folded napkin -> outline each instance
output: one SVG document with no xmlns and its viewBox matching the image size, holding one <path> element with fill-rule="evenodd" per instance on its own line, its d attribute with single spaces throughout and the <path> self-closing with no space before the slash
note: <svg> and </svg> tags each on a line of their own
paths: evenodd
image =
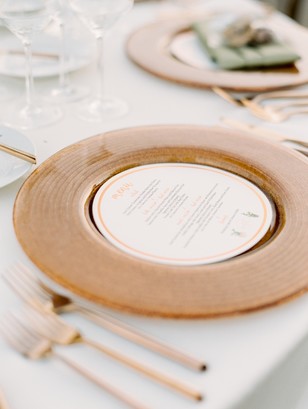
<svg viewBox="0 0 308 409">
<path fill-rule="evenodd" d="M 192 29 L 194 30 L 201 42 L 204 48 L 213 61 L 215 61 L 220 68 L 229 70 L 247 68 L 245 69 L 261 67 L 279 66 L 293 63 L 301 58 L 291 47 L 276 40 L 267 44 L 257 45 L 246 45 L 239 47 L 233 47 L 222 44 L 218 44 L 212 45 L 210 39 L 212 34 L 210 31 L 206 22 L 197 22 L 192 25 Z"/>
</svg>

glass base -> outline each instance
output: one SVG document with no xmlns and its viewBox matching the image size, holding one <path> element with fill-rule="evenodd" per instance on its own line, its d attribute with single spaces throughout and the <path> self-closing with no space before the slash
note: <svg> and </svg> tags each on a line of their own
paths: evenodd
<svg viewBox="0 0 308 409">
<path fill-rule="evenodd" d="M 128 106 L 126 102 L 116 98 L 111 97 L 107 97 L 103 99 L 88 99 L 79 104 L 75 112 L 78 116 L 80 118 L 87 121 L 96 122 L 100 122 L 120 117 L 125 115 L 128 111 Z"/>
<path fill-rule="evenodd" d="M 24 129 L 23 130 L 39 128 L 40 127 L 47 126 L 60 120 L 63 116 L 63 112 L 59 108 L 55 106 L 45 105 L 36 102 L 32 105 L 26 105 L 25 101 L 23 101 L 18 104 L 11 106 L 6 110 L 2 111 L 2 121 L 6 124 L 14 128 Z"/>
<path fill-rule="evenodd" d="M 60 86 L 57 88 L 51 90 L 44 98 L 48 100 L 48 102 L 53 103 L 67 103 L 77 101 L 83 99 L 89 94 L 89 90 L 85 87 L 74 86 L 70 85 L 65 85 L 67 86 Z"/>
</svg>

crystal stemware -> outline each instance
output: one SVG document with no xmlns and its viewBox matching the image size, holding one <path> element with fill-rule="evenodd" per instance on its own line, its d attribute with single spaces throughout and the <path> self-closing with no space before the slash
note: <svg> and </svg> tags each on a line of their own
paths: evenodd
<svg viewBox="0 0 308 409">
<path fill-rule="evenodd" d="M 33 95 L 32 53 L 32 41 L 35 34 L 40 32 L 51 22 L 53 0 L 0 0 L 0 18 L 4 25 L 22 42 L 26 59 L 26 98 L 19 101 L 16 105 L 11 104 L 4 110 L 2 120 L 8 124 L 23 129 L 31 129 L 50 124 L 60 119 L 62 114 L 59 108 L 46 105 L 34 100 Z"/>
<path fill-rule="evenodd" d="M 78 114 L 80 118 L 91 121 L 102 121 L 124 115 L 128 109 L 126 102 L 116 98 L 105 96 L 104 85 L 104 41 L 105 33 L 117 22 L 120 17 L 130 10 L 133 4 L 133 0 L 69 0 L 69 4 L 80 19 L 96 37 L 97 47 L 97 61 L 98 85 L 96 94 L 78 105 Z"/>
<path fill-rule="evenodd" d="M 72 16 L 72 12 L 68 5 L 67 0 L 54 0 L 53 8 L 54 6 L 53 18 L 60 31 L 60 42 L 59 65 L 59 79 L 57 88 L 52 89 L 48 96 L 52 101 L 62 103 L 75 101 L 86 97 L 89 92 L 87 87 L 75 85 L 72 84 L 66 71 L 66 67 L 68 66 L 68 44 L 67 44 L 69 33 L 70 24 Z"/>
</svg>

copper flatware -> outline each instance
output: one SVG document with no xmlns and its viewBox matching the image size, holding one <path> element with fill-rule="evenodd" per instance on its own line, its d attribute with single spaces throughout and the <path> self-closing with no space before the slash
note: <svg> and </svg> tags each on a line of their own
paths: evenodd
<svg viewBox="0 0 308 409">
<path fill-rule="evenodd" d="M 157 371 L 146 365 L 112 348 L 107 347 L 100 342 L 95 341 L 82 334 L 74 327 L 70 325 L 52 312 L 48 312 L 32 308 L 25 308 L 24 316 L 29 322 L 31 327 L 42 336 L 47 338 L 56 344 L 63 345 L 69 345 L 77 343 L 81 343 L 86 346 L 93 348 L 100 352 L 148 377 L 153 380 L 193 400 L 202 400 L 202 394 L 193 386 L 161 372 Z"/>
<path fill-rule="evenodd" d="M 255 104 L 259 104 L 265 100 L 278 99 L 308 99 L 308 91 L 286 90 L 267 92 L 256 94 L 248 95 L 241 97 L 234 96 L 234 94 L 230 92 L 223 88 L 215 86 L 211 88 L 214 93 L 221 97 L 228 102 L 234 105 L 239 106 L 244 106 L 249 107 L 248 104 L 250 102 Z"/>
<path fill-rule="evenodd" d="M 59 58 L 59 54 L 53 53 L 44 52 L 38 51 L 33 51 L 32 56 L 34 57 L 51 59 L 58 60 Z M 0 49 L 0 55 L 9 55 L 24 56 L 24 52 L 23 50 L 13 49 Z"/>
<path fill-rule="evenodd" d="M 257 136 L 262 137 L 266 137 L 274 141 L 287 143 L 292 148 L 307 156 L 308 154 L 308 142 L 302 141 L 279 133 L 259 126 L 242 121 L 232 119 L 228 118 L 221 118 L 222 123 L 236 129 L 247 131 Z"/>
<path fill-rule="evenodd" d="M 36 159 L 35 155 L 32 154 L 16 148 L 9 146 L 5 144 L 0 143 L 0 150 L 5 152 L 20 159 L 24 160 L 31 163 L 32 164 L 36 164 Z"/>
<path fill-rule="evenodd" d="M 169 345 L 164 342 L 153 337 L 100 310 L 88 307 L 67 297 L 60 295 L 39 281 L 29 268 L 19 263 L 10 268 L 10 270 L 3 277 L 6 281 L 21 297 L 26 302 L 38 305 L 45 310 L 53 311 L 56 313 L 70 312 L 68 311 L 76 312 L 81 315 L 108 330 L 118 335 L 142 346 L 183 365 L 190 369 L 201 371 L 206 370 L 206 364 L 200 359 L 196 358 Z"/>
<path fill-rule="evenodd" d="M 297 101 L 290 103 L 291 102 L 263 106 L 252 101 L 247 100 L 242 102 L 255 116 L 265 121 L 276 123 L 282 122 L 290 118 L 295 115 L 308 114 L 308 100 Z"/>
<path fill-rule="evenodd" d="M 74 370 L 98 386 L 127 404 L 130 407 L 134 409 L 149 409 L 148 406 L 144 405 L 122 391 L 117 387 L 113 385 L 101 377 L 98 377 L 86 368 L 63 354 L 59 351 L 54 349 L 51 341 L 41 336 L 27 326 L 19 317 L 14 314 L 8 314 L 0 321 L 0 331 L 3 337 L 12 348 L 24 356 L 32 360 L 47 358 L 52 356 L 60 360 Z"/>
</svg>

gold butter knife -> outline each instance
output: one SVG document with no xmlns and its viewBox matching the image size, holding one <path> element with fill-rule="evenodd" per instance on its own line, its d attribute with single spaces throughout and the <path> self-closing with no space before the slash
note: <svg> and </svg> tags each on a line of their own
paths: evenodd
<svg viewBox="0 0 308 409">
<path fill-rule="evenodd" d="M 7 145 L 0 143 L 0 150 L 26 161 L 31 163 L 32 164 L 36 164 L 36 159 L 35 155 L 32 154 L 16 148 L 11 147 Z"/>
<path fill-rule="evenodd" d="M 40 51 L 33 51 L 32 54 L 33 57 L 37 57 L 53 59 L 58 60 L 59 58 L 59 54 L 55 53 L 51 53 Z M 0 49 L 0 56 L 1 54 L 8 55 L 17 55 L 24 56 L 24 52 L 23 50 L 13 49 Z"/>
</svg>

